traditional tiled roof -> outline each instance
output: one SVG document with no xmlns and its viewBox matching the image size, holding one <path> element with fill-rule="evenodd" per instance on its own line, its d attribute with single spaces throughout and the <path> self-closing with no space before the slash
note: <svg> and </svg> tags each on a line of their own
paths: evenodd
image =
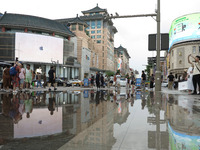
<svg viewBox="0 0 200 150">
<path fill-rule="evenodd" d="M 129 58 L 131 58 L 126 48 L 125 48 L 120 45 L 118 48 L 114 48 L 114 50 L 119 51 L 117 52 L 123 51 L 127 54 Z"/>
<path fill-rule="evenodd" d="M 97 6 L 91 9 L 86 11 L 82 11 L 83 14 L 92 13 L 105 12 L 107 12 L 107 9 L 103 9 L 98 6 L 98 3 Z"/>
<path fill-rule="evenodd" d="M 78 14 L 77 17 L 73 19 L 70 20 L 69 23 L 74 24 L 81 24 L 87 26 L 89 25 L 79 17 L 78 18 Z"/>
<path fill-rule="evenodd" d="M 40 17 L 27 15 L 19 14 L 15 14 L 5 13 L 0 19 L 0 25 L 1 27 L 18 28 L 27 28 L 31 30 L 42 31 L 44 31 L 49 33 L 56 32 L 54 33 L 63 36 L 74 36 L 74 34 L 64 25 L 56 21 Z"/>
</svg>

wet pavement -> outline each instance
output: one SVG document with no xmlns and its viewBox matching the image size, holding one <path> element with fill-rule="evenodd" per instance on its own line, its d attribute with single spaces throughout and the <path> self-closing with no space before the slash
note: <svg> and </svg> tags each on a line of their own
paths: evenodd
<svg viewBox="0 0 200 150">
<path fill-rule="evenodd" d="M 146 150 L 150 149 L 163 150 L 199 150 L 200 146 L 200 95 L 190 95 L 186 92 L 172 91 L 165 88 L 161 92 L 147 91 L 132 91 L 121 88 L 118 92 L 113 88 L 96 91 L 96 89 L 72 88 L 64 88 L 54 92 L 49 92 L 35 89 L 29 92 L 22 92 L 17 94 L 1 92 L 0 95 L 0 150 L 20 150 L 24 149 L 31 150 L 38 150 L 42 149 L 53 150 L 107 150 Z"/>
</svg>

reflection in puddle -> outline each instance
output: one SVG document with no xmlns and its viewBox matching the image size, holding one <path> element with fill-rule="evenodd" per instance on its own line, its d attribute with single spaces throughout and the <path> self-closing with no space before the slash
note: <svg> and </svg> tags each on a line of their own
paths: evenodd
<svg viewBox="0 0 200 150">
<path fill-rule="evenodd" d="M 0 130 L 0 140 L 5 140 L 14 141 L 18 139 L 21 145 L 20 139 L 26 138 L 30 139 L 34 137 L 48 137 L 52 134 L 56 138 L 48 139 L 48 143 L 52 143 L 52 149 L 66 149 L 66 147 L 73 149 L 82 147 L 86 149 L 93 149 L 95 145 L 101 148 L 114 149 L 131 149 L 133 146 L 137 149 L 169 149 L 171 145 L 171 149 L 195 149 L 199 146 L 200 124 L 199 116 L 200 112 L 200 102 L 196 99 L 189 96 L 182 95 L 160 94 L 152 92 L 147 92 L 137 91 L 133 93 L 122 88 L 121 91 L 109 90 L 94 91 L 94 90 L 73 91 L 63 92 L 26 92 L 13 95 L 12 93 L 0 94 Z M 53 139 L 61 145 L 53 144 Z M 45 142 L 38 140 L 38 145 Z"/>
</svg>

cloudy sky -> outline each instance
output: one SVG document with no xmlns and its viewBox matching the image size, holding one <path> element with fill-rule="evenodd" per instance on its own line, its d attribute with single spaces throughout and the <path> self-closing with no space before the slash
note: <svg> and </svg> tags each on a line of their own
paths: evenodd
<svg viewBox="0 0 200 150">
<path fill-rule="evenodd" d="M 107 9 L 108 13 L 113 14 L 116 12 L 120 15 L 125 15 L 148 14 L 154 13 L 157 6 L 157 0 L 125 0 L 121 1 L 111 0 L 57 0 L 36 0 L 32 1 L 22 0 L 5 0 L 0 2 L 0 12 L 3 13 L 6 11 L 9 13 L 25 14 L 43 17 L 51 19 L 56 19 L 76 17 L 76 14 L 82 15 L 81 11 L 88 10 L 95 7 L 98 4 L 100 8 Z M 140 73 L 147 63 L 147 57 L 155 57 L 157 52 L 148 52 L 148 34 L 156 33 L 157 31 L 156 21 L 150 17 L 143 17 L 141 18 L 117 19 L 112 20 L 119 33 L 115 34 L 115 48 L 121 45 L 127 49 L 131 57 L 130 62 L 130 67 L 139 71 Z M 200 0 L 161 0 L 161 33 L 168 33 L 172 22 L 176 18 L 186 14 L 200 12 Z"/>
</svg>

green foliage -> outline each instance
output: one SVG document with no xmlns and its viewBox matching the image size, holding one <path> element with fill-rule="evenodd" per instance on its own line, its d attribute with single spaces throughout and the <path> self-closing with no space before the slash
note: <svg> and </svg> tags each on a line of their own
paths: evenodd
<svg viewBox="0 0 200 150">
<path fill-rule="evenodd" d="M 114 75 L 114 72 L 110 71 L 106 71 L 105 73 L 107 76 L 111 76 Z"/>
</svg>

